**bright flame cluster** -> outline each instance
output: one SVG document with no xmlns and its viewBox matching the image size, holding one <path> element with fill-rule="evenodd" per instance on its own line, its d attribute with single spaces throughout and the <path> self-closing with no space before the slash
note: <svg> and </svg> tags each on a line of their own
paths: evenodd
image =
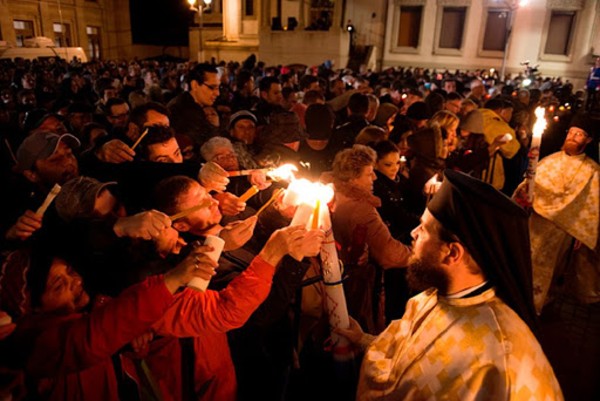
<svg viewBox="0 0 600 401">
<path fill-rule="evenodd" d="M 284 164 L 279 167 L 274 169 L 267 172 L 266 175 L 274 181 L 279 181 L 283 180 L 287 181 L 291 181 L 295 180 L 295 172 L 299 172 L 296 166 L 292 164 Z"/>
<path fill-rule="evenodd" d="M 541 138 L 542 135 L 545 130 L 547 125 L 547 121 L 545 118 L 545 109 L 542 107 L 537 107 L 535 111 L 536 119 L 535 123 L 533 127 L 533 137 L 536 137 Z"/>
<path fill-rule="evenodd" d="M 325 205 L 333 199 L 334 193 L 333 186 L 330 184 L 323 184 L 319 182 L 312 182 L 306 179 L 297 179 L 291 181 L 282 200 L 283 206 L 297 206 L 303 203 L 313 205 L 318 200 Z"/>
</svg>

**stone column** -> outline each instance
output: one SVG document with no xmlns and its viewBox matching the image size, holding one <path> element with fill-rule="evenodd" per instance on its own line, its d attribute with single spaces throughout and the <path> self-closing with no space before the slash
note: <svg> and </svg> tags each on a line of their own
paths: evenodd
<svg viewBox="0 0 600 401">
<path fill-rule="evenodd" d="M 241 22 L 241 1 L 235 0 L 223 0 L 223 8 L 222 12 L 223 20 L 223 33 L 225 40 L 230 41 L 239 41 Z"/>
<path fill-rule="evenodd" d="M 340 27 L 344 26 L 345 28 L 346 21 L 342 21 L 343 16 L 344 12 L 343 7 L 343 0 L 333 0 L 334 4 L 334 7 L 332 21 L 332 25 L 330 29 L 341 29 Z"/>
<path fill-rule="evenodd" d="M 271 21 L 271 0 L 260 0 L 261 14 L 261 21 L 260 26 L 264 28 L 269 28 L 270 31 Z"/>
</svg>

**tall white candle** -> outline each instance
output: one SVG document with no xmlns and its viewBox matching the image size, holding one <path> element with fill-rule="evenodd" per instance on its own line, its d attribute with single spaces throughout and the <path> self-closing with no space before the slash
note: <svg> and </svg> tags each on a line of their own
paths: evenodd
<svg viewBox="0 0 600 401">
<path fill-rule="evenodd" d="M 535 178 L 541 143 L 542 135 L 547 126 L 547 122 L 545 118 L 545 110 L 542 106 L 535 109 L 536 120 L 533 129 L 533 133 L 532 140 L 528 155 L 528 165 L 526 173 L 527 187 L 528 188 L 527 197 L 528 203 L 532 204 L 534 196 Z"/>
<path fill-rule="evenodd" d="M 338 255 L 333 234 L 330 214 L 327 207 L 322 207 L 321 218 L 321 225 L 325 230 L 326 236 L 321 248 L 320 254 L 323 279 L 326 295 L 326 305 L 328 316 L 330 326 L 334 328 L 348 328 L 350 324 L 348 314 L 346 301 L 341 278 L 341 273 Z M 347 361 L 354 357 L 350 344 L 347 338 L 339 335 L 332 331 L 333 355 L 334 359 L 338 361 Z"/>
<path fill-rule="evenodd" d="M 300 225 L 307 226 L 310 218 L 313 213 L 314 206 L 308 203 L 301 203 L 297 208 L 293 218 L 290 224 L 290 226 Z"/>
</svg>

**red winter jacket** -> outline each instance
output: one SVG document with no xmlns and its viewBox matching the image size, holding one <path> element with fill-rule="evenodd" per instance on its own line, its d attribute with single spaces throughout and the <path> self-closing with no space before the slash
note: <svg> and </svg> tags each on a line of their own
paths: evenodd
<svg viewBox="0 0 600 401">
<path fill-rule="evenodd" d="M 78 313 L 67 315 L 44 314 L 27 316 L 19 324 L 14 334 L 16 351 L 25 365 L 26 373 L 33 379 L 41 400 L 68 400 L 103 401 L 118 400 L 117 383 L 111 359 L 112 355 L 129 342 L 149 329 L 151 325 L 162 317 L 174 299 L 166 287 L 162 276 L 155 276 L 131 287 L 104 305 L 88 314 Z"/>
</svg>

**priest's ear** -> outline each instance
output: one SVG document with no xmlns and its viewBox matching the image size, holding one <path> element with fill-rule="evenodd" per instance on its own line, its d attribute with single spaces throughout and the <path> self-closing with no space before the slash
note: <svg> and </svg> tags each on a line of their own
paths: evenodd
<svg viewBox="0 0 600 401">
<path fill-rule="evenodd" d="M 446 244 L 447 252 L 444 258 L 444 262 L 448 264 L 455 264 L 459 263 L 464 262 L 464 258 L 467 257 L 468 253 L 464 247 L 460 242 L 449 242 Z"/>
</svg>

